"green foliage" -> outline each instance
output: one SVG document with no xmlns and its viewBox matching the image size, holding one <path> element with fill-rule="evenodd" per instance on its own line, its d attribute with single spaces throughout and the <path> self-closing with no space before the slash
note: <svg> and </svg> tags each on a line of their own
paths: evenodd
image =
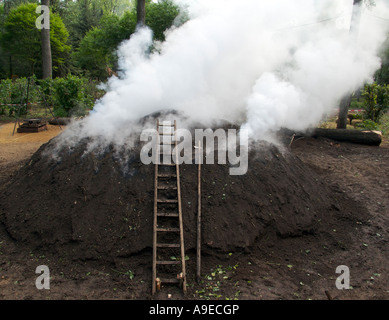
<svg viewBox="0 0 389 320">
<path fill-rule="evenodd" d="M 152 2 L 146 5 L 146 16 L 145 21 L 146 25 L 150 27 L 153 31 L 154 37 L 155 40 L 164 41 L 165 37 L 164 32 L 172 26 L 175 19 L 179 14 L 179 9 L 172 1 L 168 0 L 164 0 L 156 3 Z"/>
<path fill-rule="evenodd" d="M 376 71 L 374 78 L 376 83 L 381 85 L 388 84 L 389 82 L 389 62 L 383 62 L 380 69 Z"/>
<path fill-rule="evenodd" d="M 99 27 L 96 27 L 89 31 L 81 41 L 79 49 L 74 53 L 73 57 L 75 58 L 76 66 L 84 70 L 85 74 L 90 77 L 100 79 L 105 79 L 108 75 L 106 68 L 107 66 L 113 69 L 116 67 L 117 61 L 117 57 L 115 51 L 120 42 L 127 38 L 135 31 L 136 23 L 136 16 L 131 12 L 126 12 L 121 19 L 120 17 L 113 15 L 108 15 L 103 17 L 100 22 Z"/>
<path fill-rule="evenodd" d="M 67 44 L 68 40 L 69 34 L 66 28 L 59 15 L 55 14 L 50 14 L 50 38 L 52 58 L 54 76 L 58 76 L 66 74 L 65 62 L 70 58 L 70 51 L 71 47 Z"/>
<path fill-rule="evenodd" d="M 107 14 L 102 17 L 98 25 L 87 32 L 82 40 L 78 49 L 73 56 L 77 67 L 83 71 L 85 75 L 102 80 L 107 78 L 108 74 L 105 67 L 116 69 L 118 60 L 116 52 L 117 47 L 122 41 L 130 38 L 131 34 L 135 32 L 137 21 L 136 9 L 134 6 L 132 10 L 125 11 L 121 17 L 111 14 Z M 179 13 L 179 8 L 169 0 L 164 0 L 156 3 L 150 1 L 146 2 L 146 25 L 152 29 L 155 40 L 161 41 L 165 40 L 164 32 L 172 26 Z"/>
<path fill-rule="evenodd" d="M 0 109 L 0 114 L 3 115 L 5 114 L 7 109 L 11 106 L 7 106 L 6 104 L 10 104 L 12 100 L 12 81 L 9 79 L 8 79 L 0 82 L 0 104 L 1 102 Z"/>
<path fill-rule="evenodd" d="M 2 80 L 0 83 L 0 101 L 2 104 L 6 104 L 11 103 L 12 99 L 11 97 L 12 87 L 12 83 L 11 79 L 5 79 L 7 80 Z"/>
<path fill-rule="evenodd" d="M 63 78 L 49 79 L 39 80 L 38 82 L 40 90 L 43 96 L 40 101 L 41 105 L 46 104 L 49 106 L 53 107 L 54 114 L 58 117 L 79 116 L 85 114 L 87 108 L 92 106 L 94 101 L 90 94 L 87 92 L 86 87 L 87 79 L 81 78 L 70 74 Z"/>
<path fill-rule="evenodd" d="M 82 40 L 79 48 L 74 54 L 76 66 L 84 70 L 86 75 L 98 79 L 105 79 L 108 75 L 106 71 L 107 66 L 113 68 L 117 62 L 117 58 L 114 51 L 122 40 L 126 39 L 131 33 L 135 31 L 136 17 L 128 14 L 125 14 L 121 20 L 115 15 L 106 16 L 101 19 L 99 27 L 96 27 L 89 31 Z M 126 28 L 121 27 L 125 24 Z"/>
<path fill-rule="evenodd" d="M 13 60 L 19 60 L 22 69 L 28 68 L 30 74 L 34 72 L 34 68 L 38 61 L 40 56 L 40 51 L 41 51 L 39 30 L 35 26 L 36 17 L 35 10 L 37 6 L 36 4 L 23 4 L 18 7 L 11 10 L 6 19 L 3 26 L 4 33 L 1 38 L 1 44 L 3 51 L 12 56 Z"/>
<path fill-rule="evenodd" d="M 85 115 L 86 110 L 92 107 L 94 102 L 92 96 L 87 92 L 86 87 L 87 79 L 77 77 L 69 74 L 66 78 L 59 78 L 52 80 L 53 82 L 52 87 L 54 91 L 54 114 L 59 117 L 74 116 L 78 116 Z"/>
<path fill-rule="evenodd" d="M 362 94 L 364 98 L 364 108 L 365 112 L 364 115 L 365 119 L 371 120 L 374 122 L 378 123 L 380 119 L 387 110 L 389 110 L 389 85 L 379 85 L 375 83 L 371 84 L 366 84 Z"/>
<path fill-rule="evenodd" d="M 7 56 L 9 60 L 7 58 L 8 67 L 13 69 L 12 72 L 20 76 L 28 76 L 34 74 L 40 75 L 42 62 L 41 59 L 41 43 L 40 30 L 36 27 L 35 23 L 38 16 L 36 13 L 37 3 L 29 3 L 23 4 L 11 10 L 4 21 L 2 28 L 3 31 L 0 40 L 1 50 L 2 54 Z M 58 75 L 71 47 L 67 45 L 67 40 L 69 35 L 67 30 L 60 17 L 56 14 L 50 12 L 50 36 L 52 53 L 53 69 L 55 75 Z"/>
<path fill-rule="evenodd" d="M 382 133 L 384 137 L 388 139 L 389 137 L 389 113 L 386 113 L 381 119 L 379 126 L 379 129 Z"/>
<path fill-rule="evenodd" d="M 22 4 L 24 4 L 36 2 L 37 1 L 31 0 L 3 0 L 4 12 L 7 14 L 13 9 L 21 5 Z"/>
<path fill-rule="evenodd" d="M 134 9 L 135 7 L 136 1 L 126 0 L 109 0 L 111 1 L 103 0 L 95 0 L 100 8 L 102 9 L 104 15 L 116 15 L 120 17 L 122 16 L 125 11 Z"/>
<path fill-rule="evenodd" d="M 99 23 L 103 16 L 115 15 L 121 17 L 126 10 L 131 10 L 134 6 L 135 0 L 80 0 L 76 1 L 70 0 L 55 0 L 54 4 L 50 3 L 51 7 L 54 5 L 53 11 L 59 13 L 67 28 L 70 34 L 69 41 L 73 48 L 78 49 L 81 41 L 89 31 L 99 26 Z M 59 6 L 55 3 L 59 1 Z"/>
<path fill-rule="evenodd" d="M 34 103 L 38 102 L 38 93 L 35 87 L 30 85 L 28 88 L 28 83 L 26 78 L 20 78 L 13 81 L 10 79 L 0 80 L 0 103 L 2 104 L 0 107 L 0 114 L 5 114 L 8 110 L 8 115 L 10 116 L 14 115 L 19 108 L 17 105 L 28 103 Z M 28 97 L 27 94 L 27 87 L 28 89 Z"/>
<path fill-rule="evenodd" d="M 88 0 L 81 0 L 74 2 L 72 6 L 71 5 L 72 10 L 69 10 L 68 14 L 69 14 L 71 19 L 68 20 L 68 24 L 71 32 L 71 43 L 77 47 L 79 43 L 86 34 L 90 30 L 98 25 L 99 21 L 103 15 L 103 11 L 96 1 Z"/>
<path fill-rule="evenodd" d="M 128 39 L 135 32 L 137 23 L 136 0 L 50 0 L 50 36 L 53 66 L 53 77 L 63 77 L 70 73 L 98 80 L 106 80 L 109 75 L 110 69 L 117 70 L 118 63 L 117 48 L 122 41 Z M 34 0 L 5 0 L 0 2 L 0 79 L 24 77 L 35 75 L 40 79 L 42 74 L 42 59 L 40 30 L 36 28 L 35 23 L 37 17 L 36 8 L 40 1 Z M 178 26 L 189 18 L 170 0 L 160 0 L 156 1 L 146 0 L 146 23 L 153 31 L 154 41 L 165 41 L 165 31 L 173 25 Z M 40 85 L 49 104 L 56 105 L 54 82 L 41 82 Z M 100 95 L 99 90 L 92 89 L 93 95 Z M 93 83 L 90 88 L 97 88 Z"/>
<path fill-rule="evenodd" d="M 352 100 L 350 104 L 350 109 L 359 110 L 359 109 L 363 109 L 364 107 L 364 103 L 363 101 L 353 100 Z"/>
<path fill-rule="evenodd" d="M 55 103 L 55 97 L 53 83 L 54 83 L 52 79 L 47 78 L 45 79 L 40 79 L 40 80 L 36 82 L 39 87 L 41 95 L 41 102 L 42 104 L 46 104 L 52 107 Z"/>
<path fill-rule="evenodd" d="M 382 61 L 380 69 L 375 72 L 374 78 L 376 83 L 382 85 L 389 84 L 389 39 L 388 37 L 384 43 L 383 43 L 380 54 L 381 61 Z"/>
<path fill-rule="evenodd" d="M 375 122 L 369 119 L 366 119 L 361 122 L 355 124 L 355 125 L 356 128 L 360 128 L 366 130 L 379 130 L 379 125 Z"/>
<path fill-rule="evenodd" d="M 57 117 L 80 116 L 85 115 L 86 111 L 92 107 L 95 101 L 101 97 L 104 93 L 102 90 L 97 88 L 97 83 L 92 81 L 69 74 L 69 75 L 63 78 L 38 80 L 34 78 L 36 84 L 34 86 L 32 81 L 30 82 L 28 98 L 28 103 L 36 103 L 42 106 L 46 105 L 53 107 L 54 113 Z M 15 116 L 15 111 L 19 109 L 17 106 L 12 106 L 9 104 L 22 104 L 27 102 L 27 78 L 21 78 L 14 81 L 8 79 L 0 81 L 0 103 L 5 105 L 0 105 L 0 114 L 5 114 L 8 110 L 9 116 Z"/>
</svg>

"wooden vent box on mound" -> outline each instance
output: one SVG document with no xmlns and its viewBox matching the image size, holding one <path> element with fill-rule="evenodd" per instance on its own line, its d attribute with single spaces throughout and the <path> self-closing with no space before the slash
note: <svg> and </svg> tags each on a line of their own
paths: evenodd
<svg viewBox="0 0 389 320">
<path fill-rule="evenodd" d="M 23 121 L 23 123 L 17 130 L 18 133 L 30 133 L 39 132 L 45 130 L 47 130 L 47 123 L 45 120 L 39 119 L 27 119 Z"/>
</svg>

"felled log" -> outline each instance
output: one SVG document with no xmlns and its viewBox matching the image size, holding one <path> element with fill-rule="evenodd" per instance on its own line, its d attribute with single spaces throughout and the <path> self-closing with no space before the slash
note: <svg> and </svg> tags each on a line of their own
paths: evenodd
<svg viewBox="0 0 389 320">
<path fill-rule="evenodd" d="M 354 143 L 375 146 L 379 146 L 382 141 L 382 133 L 378 131 L 366 131 L 343 129 L 332 129 L 316 128 L 311 135 L 313 137 L 322 137 L 337 141 Z"/>
</svg>

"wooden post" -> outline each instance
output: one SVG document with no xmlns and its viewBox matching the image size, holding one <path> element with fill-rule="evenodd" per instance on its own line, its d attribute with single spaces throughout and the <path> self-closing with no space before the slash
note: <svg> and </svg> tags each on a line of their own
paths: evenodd
<svg viewBox="0 0 389 320">
<path fill-rule="evenodd" d="M 198 166 L 198 206 L 197 227 L 197 272 L 196 277 L 198 282 L 200 281 L 201 273 L 201 161 L 199 161 Z M 199 141 L 199 146 L 198 144 L 199 152 L 201 148 L 201 141 Z M 200 152 L 199 153 L 200 156 Z"/>
<path fill-rule="evenodd" d="M 152 278 L 152 295 L 154 295 L 156 291 L 156 275 L 157 245 L 157 214 L 158 184 L 158 167 L 159 147 L 160 149 L 159 142 L 159 119 L 157 119 L 157 145 L 155 146 L 157 149 L 155 152 L 155 161 L 154 184 L 154 199 L 153 222 L 153 245 Z"/>
<path fill-rule="evenodd" d="M 177 140 L 177 129 L 176 120 L 174 120 L 174 137 L 176 166 L 177 188 L 178 209 L 179 213 L 180 235 L 181 260 L 182 262 L 182 278 L 183 282 L 182 283 L 183 293 L 185 294 L 187 290 L 186 285 L 187 281 L 186 280 L 186 272 L 185 257 L 184 240 L 184 236 L 182 209 L 181 197 L 180 180 L 179 161 L 178 157 Z"/>
</svg>

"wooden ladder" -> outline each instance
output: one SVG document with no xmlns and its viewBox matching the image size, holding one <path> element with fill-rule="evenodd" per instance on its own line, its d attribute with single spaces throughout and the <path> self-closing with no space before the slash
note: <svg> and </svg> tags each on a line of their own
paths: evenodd
<svg viewBox="0 0 389 320">
<path fill-rule="evenodd" d="M 157 121 L 157 147 L 155 160 L 154 207 L 153 238 L 152 292 L 152 295 L 161 288 L 161 284 L 181 284 L 184 294 L 186 291 L 185 249 L 184 248 L 183 226 L 180 184 L 180 177 L 178 159 L 176 133 L 176 120 L 173 125 L 170 121 L 163 121 L 160 125 L 159 118 Z"/>
</svg>

